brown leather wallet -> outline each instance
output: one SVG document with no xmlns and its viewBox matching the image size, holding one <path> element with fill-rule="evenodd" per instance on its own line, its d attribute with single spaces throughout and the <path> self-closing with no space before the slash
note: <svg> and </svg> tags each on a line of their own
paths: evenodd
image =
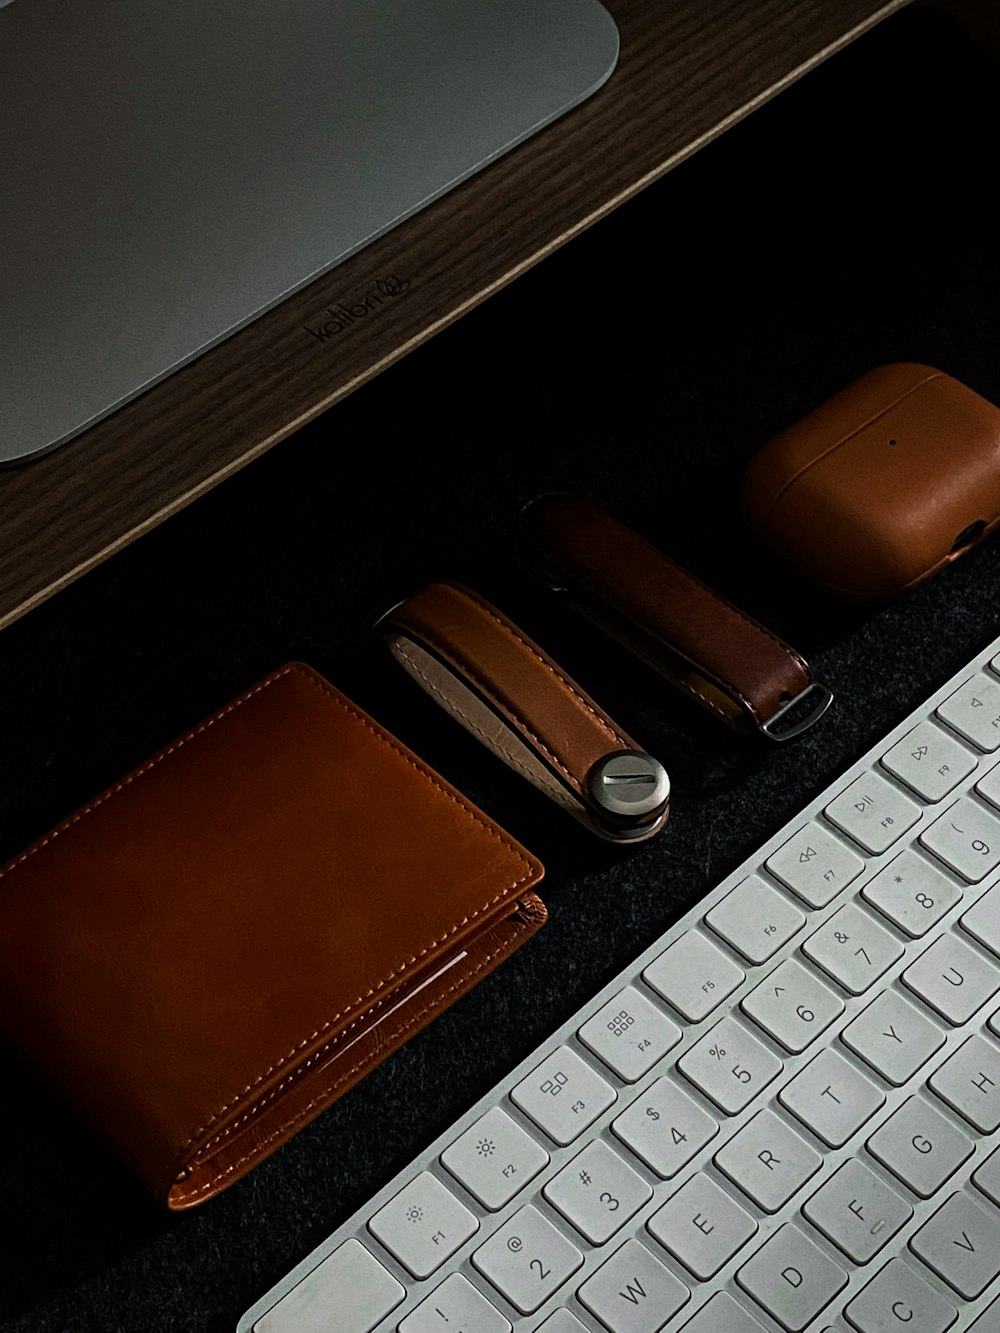
<svg viewBox="0 0 1000 1333">
<path fill-rule="evenodd" d="M 236 1181 L 531 936 L 545 920 L 545 907 L 531 889 L 542 877 L 542 866 L 497 825 L 310 668 L 292 663 L 271 674 L 125 777 L 0 870 L 0 1034 L 63 1094 L 171 1210 L 189 1209 Z"/>
<path fill-rule="evenodd" d="M 773 740 L 786 740 L 801 733 L 821 716 L 833 698 L 828 688 L 816 681 L 806 660 L 786 643 L 591 500 L 573 494 L 553 493 L 541 496 L 525 507 L 521 517 L 521 554 L 525 564 L 588 617 L 643 659 L 685 694 L 737 730 L 755 730 Z"/>
<path fill-rule="evenodd" d="M 615 841 L 646 839 L 656 834 L 667 820 L 670 784 L 662 764 L 637 746 L 577 683 L 517 626 L 477 593 L 454 582 L 431 583 L 389 611 L 377 625 L 398 661 L 438 703 L 494 753 L 598 835 Z"/>
</svg>

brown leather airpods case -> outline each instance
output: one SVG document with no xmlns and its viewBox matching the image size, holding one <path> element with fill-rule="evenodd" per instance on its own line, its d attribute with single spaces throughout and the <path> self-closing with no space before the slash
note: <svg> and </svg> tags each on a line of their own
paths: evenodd
<svg viewBox="0 0 1000 1333">
<path fill-rule="evenodd" d="M 1000 523 L 1000 410 L 964 385 L 930 366 L 902 363 L 880 367 L 861 377 L 765 444 L 752 459 L 744 475 L 743 503 L 748 526 L 766 543 L 830 593 L 849 600 L 884 601 L 920 584 Z"/>
</svg>

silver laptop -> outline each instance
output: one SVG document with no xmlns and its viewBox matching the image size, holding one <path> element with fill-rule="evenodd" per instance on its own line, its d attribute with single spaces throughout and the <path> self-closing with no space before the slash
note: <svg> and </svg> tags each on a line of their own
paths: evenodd
<svg viewBox="0 0 1000 1333">
<path fill-rule="evenodd" d="M 61 444 L 345 258 L 581 101 L 606 80 L 618 56 L 616 26 L 595 0 L 106 0 L 0 0 L 0 464 L 22 461 Z"/>
</svg>

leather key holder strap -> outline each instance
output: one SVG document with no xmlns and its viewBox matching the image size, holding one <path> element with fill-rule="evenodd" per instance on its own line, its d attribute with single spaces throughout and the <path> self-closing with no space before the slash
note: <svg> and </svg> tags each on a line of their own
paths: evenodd
<svg viewBox="0 0 1000 1333">
<path fill-rule="evenodd" d="M 639 841 L 653 836 L 666 823 L 670 783 L 662 764 L 644 751 L 529 637 L 478 594 L 456 583 L 439 582 L 424 587 L 383 616 L 377 626 L 397 660 L 437 702 L 493 752 L 600 836 L 616 841 Z"/>
<path fill-rule="evenodd" d="M 591 619 L 665 676 L 671 683 L 737 730 L 755 730 L 775 741 L 788 740 L 810 727 L 825 711 L 834 697 L 829 689 L 815 680 L 807 662 L 792 648 L 589 499 L 555 492 L 535 499 L 522 511 L 522 553 L 532 570 Z"/>
</svg>

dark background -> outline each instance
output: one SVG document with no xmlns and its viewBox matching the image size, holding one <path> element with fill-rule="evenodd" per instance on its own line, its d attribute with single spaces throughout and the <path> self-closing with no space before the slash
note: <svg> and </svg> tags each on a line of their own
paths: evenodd
<svg viewBox="0 0 1000 1333">
<path fill-rule="evenodd" d="M 286 659 L 307 660 L 477 801 L 545 861 L 550 923 L 522 951 L 249 1177 L 190 1216 L 168 1217 L 26 1068 L 6 1058 L 0 1098 L 0 1329 L 13 1333 L 232 1330 L 241 1312 L 617 971 L 1000 630 L 1000 545 L 990 540 L 898 604 L 876 612 L 839 607 L 797 580 L 742 532 L 737 503 L 740 470 L 762 442 L 867 368 L 899 359 L 931 363 L 1000 403 L 1000 211 L 996 199 L 998 72 L 950 19 L 916 8 L 899 14 L 289 441 L 0 635 L 0 859 L 8 857 L 194 722 Z M 523 578 L 508 563 L 514 519 L 521 503 L 546 488 L 588 493 L 798 646 L 837 693 L 836 705 L 814 733 L 791 747 L 767 747 L 729 733 Z M 479 748 L 416 689 L 369 631 L 374 617 L 424 579 L 447 575 L 479 587 L 538 640 L 637 738 L 667 763 L 675 788 L 671 823 L 655 842 L 627 851 L 597 841 Z"/>
</svg>

